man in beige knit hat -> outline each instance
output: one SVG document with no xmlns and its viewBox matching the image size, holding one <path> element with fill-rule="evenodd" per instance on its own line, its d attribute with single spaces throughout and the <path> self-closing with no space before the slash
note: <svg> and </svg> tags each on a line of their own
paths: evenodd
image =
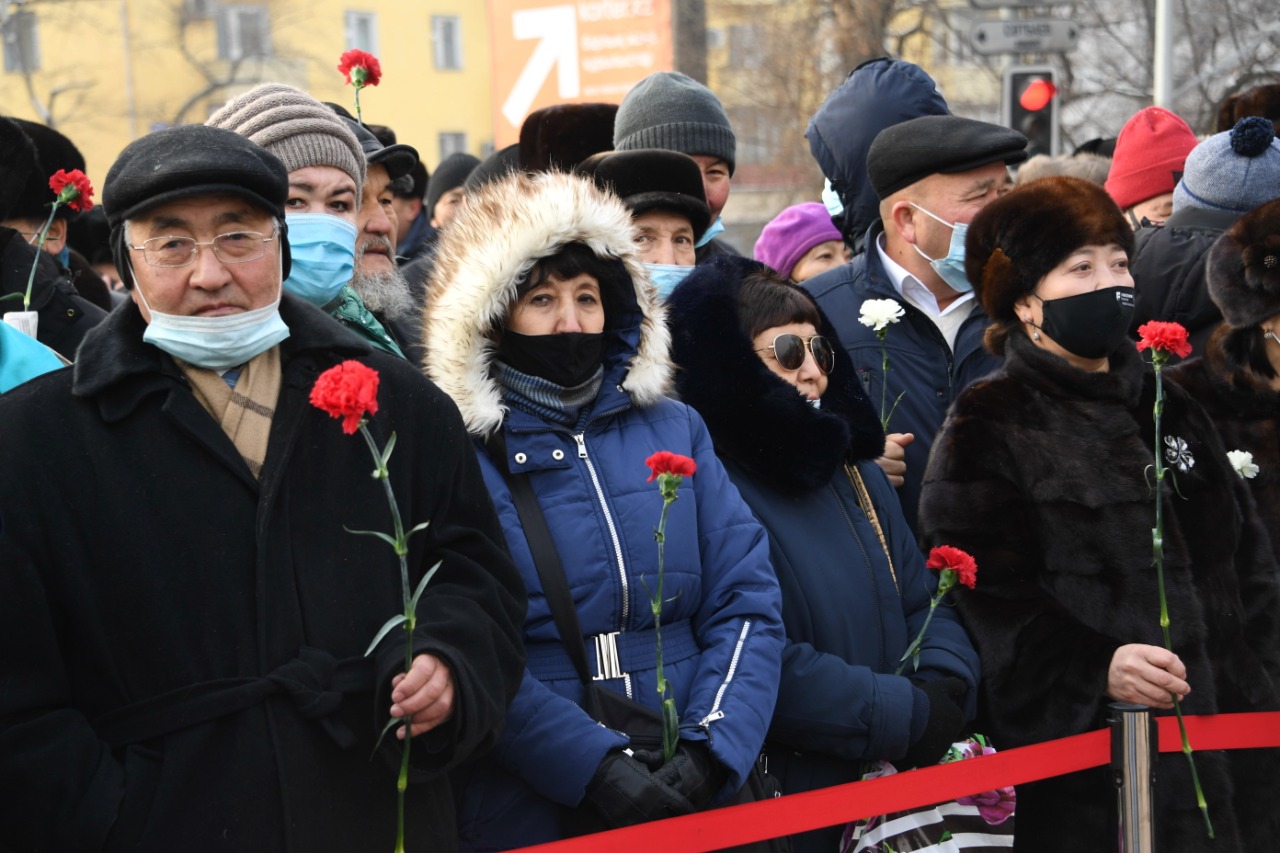
<svg viewBox="0 0 1280 853">
<path fill-rule="evenodd" d="M 354 133 L 330 108 L 299 89 L 279 83 L 262 83 L 229 102 L 211 116 L 207 124 L 239 133 L 277 156 L 289 171 L 289 195 L 286 205 L 286 221 L 294 265 L 284 288 L 317 306 L 362 338 L 384 351 L 403 356 L 403 351 L 386 327 L 369 311 L 350 283 L 355 272 L 358 214 L 366 178 L 366 156 Z"/>
</svg>

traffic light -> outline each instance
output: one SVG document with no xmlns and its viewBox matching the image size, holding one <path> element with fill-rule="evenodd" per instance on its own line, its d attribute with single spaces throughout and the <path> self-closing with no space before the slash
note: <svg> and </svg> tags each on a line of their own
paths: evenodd
<svg viewBox="0 0 1280 853">
<path fill-rule="evenodd" d="M 1003 79 L 1002 120 L 1005 125 L 1021 132 L 1028 138 L 1028 157 L 1038 154 L 1057 155 L 1059 147 L 1059 100 L 1055 69 L 1049 66 L 1013 66 L 1005 69 Z"/>
</svg>

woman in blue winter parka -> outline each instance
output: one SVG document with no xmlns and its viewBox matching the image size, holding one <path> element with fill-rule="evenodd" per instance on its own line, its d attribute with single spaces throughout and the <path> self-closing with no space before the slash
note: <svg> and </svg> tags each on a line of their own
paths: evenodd
<svg viewBox="0 0 1280 853">
<path fill-rule="evenodd" d="M 782 586 L 786 636 L 780 689 L 766 748 L 769 772 L 777 776 L 785 794 L 859 780 L 867 762 L 886 759 L 900 769 L 936 763 L 962 734 L 975 709 L 979 658 L 952 608 L 937 608 L 915 670 L 909 662 L 902 676 L 893 674 L 904 651 L 921 630 L 937 578 L 925 565 L 889 482 L 873 460 L 883 451 L 884 433 L 842 346 L 828 342 L 831 333 L 811 296 L 750 259 L 723 256 L 698 267 L 668 298 L 680 398 L 703 416 L 730 477 L 769 533 L 772 562 Z M 792 838 L 795 851 L 837 850 L 842 826 Z"/>
<path fill-rule="evenodd" d="M 672 816 L 726 801 L 741 788 L 761 748 L 776 698 L 783 641 L 780 589 L 770 565 L 766 535 L 725 475 L 699 414 L 666 396 L 671 382 L 669 339 L 658 297 L 635 256 L 630 212 L 618 199 L 576 175 L 512 175 L 471 196 L 440 243 L 424 316 L 427 374 L 455 400 L 476 443 L 486 482 L 531 598 L 524 633 L 529 665 L 495 749 L 456 781 L 462 849 L 503 849 L 560 839 L 565 812 L 589 815 L 604 828 Z M 698 472 L 682 482 L 667 524 L 662 632 L 665 670 L 680 714 L 680 748 L 670 760 L 630 749 L 629 738 L 596 722 L 582 709 L 583 687 L 558 634 L 510 489 L 499 467 L 529 479 L 564 569 L 581 628 L 587 663 L 602 685 L 657 711 L 654 623 L 648 597 L 656 587 L 657 549 L 654 536 L 663 501 L 644 461 L 660 449 L 694 458 Z M 497 432 L 506 446 L 501 457 L 484 442 Z M 607 665 L 613 648 L 619 653 L 616 669 Z"/>
</svg>

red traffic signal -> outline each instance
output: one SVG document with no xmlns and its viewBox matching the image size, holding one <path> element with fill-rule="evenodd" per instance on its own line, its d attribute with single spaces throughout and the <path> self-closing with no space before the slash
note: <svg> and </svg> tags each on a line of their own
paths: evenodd
<svg viewBox="0 0 1280 853">
<path fill-rule="evenodd" d="M 1057 88 L 1051 80 L 1041 77 L 1037 77 L 1029 81 L 1018 97 L 1018 103 L 1024 109 L 1030 111 L 1039 111 L 1048 106 L 1057 92 Z"/>
</svg>

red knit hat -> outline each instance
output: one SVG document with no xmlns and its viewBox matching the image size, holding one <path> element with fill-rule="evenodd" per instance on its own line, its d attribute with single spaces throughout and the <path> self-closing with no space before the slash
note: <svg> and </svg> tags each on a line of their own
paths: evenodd
<svg viewBox="0 0 1280 853">
<path fill-rule="evenodd" d="M 1152 106 L 1139 111 L 1124 126 L 1119 135 L 1105 187 L 1120 209 L 1124 210 L 1156 196 L 1172 192 L 1181 176 L 1187 156 L 1198 143 L 1195 135 L 1184 120 L 1168 110 Z"/>
</svg>

